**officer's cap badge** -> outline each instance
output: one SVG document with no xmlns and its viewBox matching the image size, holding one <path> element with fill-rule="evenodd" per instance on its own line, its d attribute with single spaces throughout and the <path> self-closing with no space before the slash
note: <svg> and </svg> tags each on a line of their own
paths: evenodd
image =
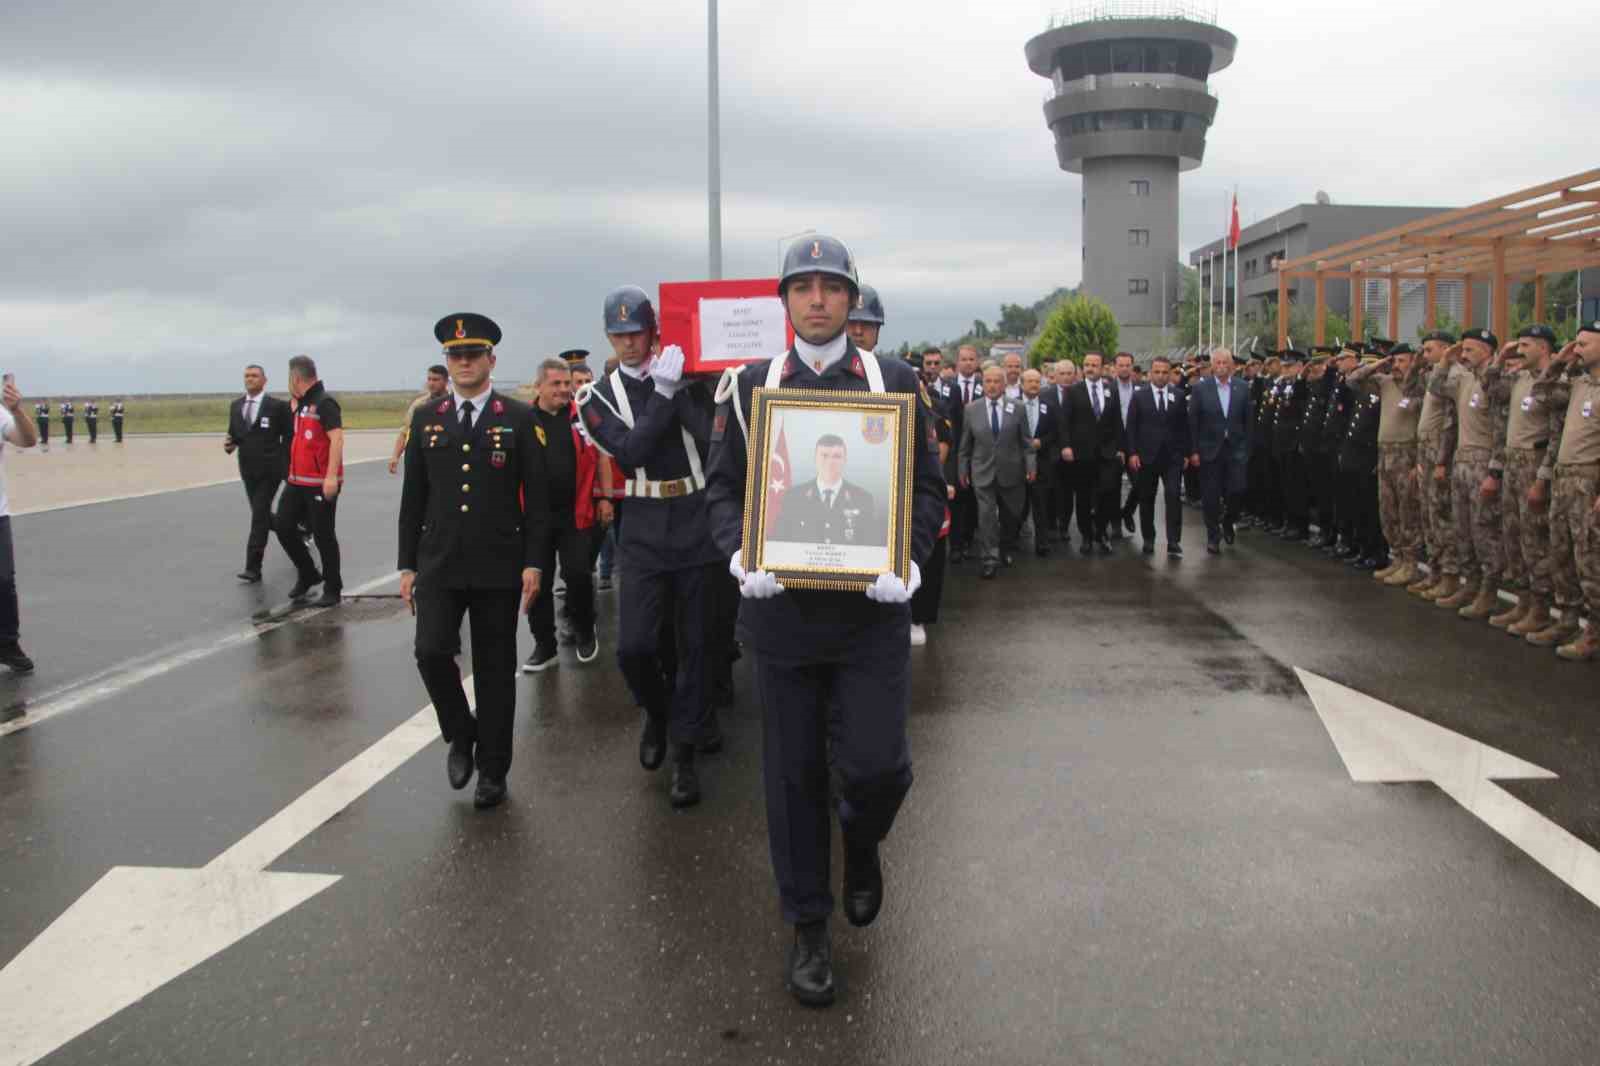
<svg viewBox="0 0 1600 1066">
<path fill-rule="evenodd" d="M 810 254 L 812 259 L 820 259 L 822 255 L 820 241 L 814 241 Z"/>
<path fill-rule="evenodd" d="M 626 302 L 620 302 L 618 308 L 618 321 L 628 321 L 630 316 L 630 310 Z"/>
<path fill-rule="evenodd" d="M 456 319 L 456 327 L 454 335 L 456 339 L 465 339 L 466 335 L 463 319 Z"/>
</svg>

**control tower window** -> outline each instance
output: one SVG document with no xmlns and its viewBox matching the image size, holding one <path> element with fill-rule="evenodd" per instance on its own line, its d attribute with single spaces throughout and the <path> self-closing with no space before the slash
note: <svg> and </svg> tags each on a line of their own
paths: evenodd
<svg viewBox="0 0 1600 1066">
<path fill-rule="evenodd" d="M 1150 182 L 1145 179 L 1129 180 L 1129 194 L 1136 197 L 1148 197 L 1150 194 Z"/>
<path fill-rule="evenodd" d="M 1149 293 L 1149 280 L 1146 278 L 1129 278 L 1128 291 L 1130 295 L 1144 295 Z"/>
<path fill-rule="evenodd" d="M 1147 229 L 1129 229 L 1129 246 L 1148 247 L 1150 242 L 1150 231 Z"/>
</svg>

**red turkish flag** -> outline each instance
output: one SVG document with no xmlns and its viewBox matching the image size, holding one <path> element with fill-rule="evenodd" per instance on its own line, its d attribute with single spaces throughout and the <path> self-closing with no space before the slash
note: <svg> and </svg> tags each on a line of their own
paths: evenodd
<svg viewBox="0 0 1600 1066">
<path fill-rule="evenodd" d="M 766 522 L 769 528 L 777 522 L 781 513 L 783 498 L 790 485 L 790 474 L 791 468 L 784 425 L 780 422 L 777 438 L 769 460 L 767 491 Z"/>
<path fill-rule="evenodd" d="M 1228 248 L 1237 249 L 1239 243 L 1241 230 L 1237 202 L 1237 196 L 1235 192 L 1232 200 L 1231 219 L 1228 237 Z"/>
</svg>

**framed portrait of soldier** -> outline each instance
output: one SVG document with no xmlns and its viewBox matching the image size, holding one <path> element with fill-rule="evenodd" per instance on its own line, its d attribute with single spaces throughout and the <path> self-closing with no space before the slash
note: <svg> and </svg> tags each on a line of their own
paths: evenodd
<svg viewBox="0 0 1600 1066">
<path fill-rule="evenodd" d="M 769 571 L 789 588 L 863 591 L 881 575 L 892 572 L 909 582 L 911 500 L 916 442 L 915 395 L 756 388 L 753 393 L 744 533 L 744 567 Z"/>
</svg>

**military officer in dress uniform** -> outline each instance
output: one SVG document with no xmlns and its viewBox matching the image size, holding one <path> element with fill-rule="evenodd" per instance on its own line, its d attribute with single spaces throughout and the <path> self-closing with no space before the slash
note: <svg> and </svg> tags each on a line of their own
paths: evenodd
<svg viewBox="0 0 1600 1066">
<path fill-rule="evenodd" d="M 684 354 L 674 345 L 652 357 L 658 338 L 656 312 L 643 289 L 629 285 L 610 292 L 605 301 L 604 326 L 620 365 L 577 397 L 585 424 L 598 446 L 616 459 L 626 476 L 626 500 L 618 537 L 622 571 L 618 663 L 636 701 L 645 710 L 638 757 L 646 771 L 660 768 L 670 742 L 675 766 L 668 799 L 675 808 L 694 806 L 702 798 L 695 760 L 696 744 L 706 741 L 706 674 L 708 585 L 713 569 L 725 567 L 727 552 L 719 552 L 708 532 L 705 487 L 712 411 L 710 397 L 702 385 L 684 380 Z M 675 636 L 675 664 L 666 662 L 660 647 L 662 631 L 669 624 Z"/>
<path fill-rule="evenodd" d="M 819 436 L 815 446 L 816 478 L 785 493 L 781 513 L 770 537 L 777 540 L 860 546 L 887 546 L 887 530 L 877 520 L 875 503 L 869 491 L 843 478 L 848 449 L 842 438 L 832 433 Z"/>
<path fill-rule="evenodd" d="M 116 443 L 123 443 L 123 438 L 125 411 L 125 406 L 123 402 L 117 400 L 112 406 L 110 413 Z"/>
<path fill-rule="evenodd" d="M 98 405 L 92 401 L 86 401 L 84 405 L 84 417 L 91 445 L 97 443 L 98 425 Z"/>
<path fill-rule="evenodd" d="M 797 336 L 794 347 L 780 359 L 753 363 L 725 377 L 719 389 L 708 494 L 713 533 L 741 584 L 740 634 L 755 656 L 755 672 L 763 710 L 765 781 L 769 843 L 784 919 L 797 929 L 787 966 L 787 987 L 801 1003 L 818 1007 L 833 1002 L 834 990 L 828 923 L 834 904 L 830 875 L 831 806 L 828 743 L 839 780 L 837 811 L 844 840 L 843 908 L 852 925 L 868 926 L 878 914 L 884 893 L 879 851 L 913 779 L 905 725 L 909 706 L 909 602 L 920 584 L 920 564 L 928 560 L 943 518 L 946 494 L 939 463 L 934 410 L 912 367 L 859 351 L 845 332 L 848 312 L 860 293 L 855 263 L 845 245 L 829 236 L 804 237 L 787 250 L 778 288 Z M 761 386 L 846 392 L 896 392 L 918 394 L 913 438 L 917 443 L 912 488 L 910 581 L 885 573 L 865 593 L 785 589 L 769 572 L 743 570 L 741 544 L 749 454 L 745 434 L 753 390 Z"/>
<path fill-rule="evenodd" d="M 69 401 L 62 401 L 60 405 L 60 412 L 63 423 L 65 443 L 70 445 L 73 441 L 75 418 L 74 405 Z"/>
<path fill-rule="evenodd" d="M 447 773 L 451 788 L 462 789 L 478 773 L 473 805 L 481 810 L 503 803 L 512 751 L 518 621 L 538 592 L 542 573 L 536 565 L 548 515 L 543 459 L 535 439 L 531 409 L 492 388 L 493 346 L 501 340 L 501 329 L 485 316 L 463 312 L 442 318 L 433 331 L 443 346 L 452 384 L 450 396 L 417 408 L 410 427 L 399 521 L 400 594 L 417 615 L 415 654 L 421 676 L 448 744 Z M 470 710 L 456 661 L 463 615 L 469 619 L 477 715 Z"/>
<path fill-rule="evenodd" d="M 41 449 L 48 450 L 49 434 L 50 404 L 46 401 L 41 401 L 35 405 L 35 417 L 39 431 L 39 441 Z"/>
</svg>

